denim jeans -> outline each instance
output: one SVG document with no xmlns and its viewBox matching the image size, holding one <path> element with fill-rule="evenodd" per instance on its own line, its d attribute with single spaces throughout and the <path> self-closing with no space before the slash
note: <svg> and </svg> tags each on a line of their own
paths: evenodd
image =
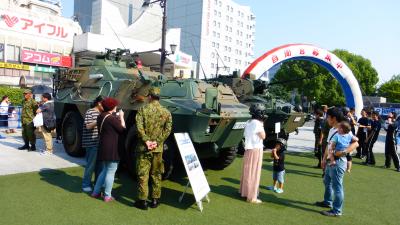
<svg viewBox="0 0 400 225">
<path fill-rule="evenodd" d="M 333 213 L 340 215 L 342 214 L 342 208 L 344 200 L 344 195 L 343 180 L 347 164 L 346 157 L 341 157 L 340 159 L 336 160 L 336 164 L 333 166 L 327 165 L 325 170 L 324 183 L 325 187 L 324 202 L 332 206 Z"/>
<path fill-rule="evenodd" d="M 97 159 L 97 152 L 98 148 L 96 147 L 90 147 L 86 148 L 86 164 L 82 182 L 82 188 L 91 187 L 92 185 L 92 178 L 94 172 L 95 174 L 95 181 L 96 181 L 98 176 L 102 169 L 100 163 L 96 163 Z"/>
<path fill-rule="evenodd" d="M 93 191 L 94 194 L 99 194 L 101 191 L 101 189 L 104 185 L 104 196 L 107 197 L 111 197 L 111 191 L 113 186 L 115 173 L 118 167 L 118 165 L 119 161 L 101 161 L 102 169 L 101 173 L 100 173 Z"/>
</svg>

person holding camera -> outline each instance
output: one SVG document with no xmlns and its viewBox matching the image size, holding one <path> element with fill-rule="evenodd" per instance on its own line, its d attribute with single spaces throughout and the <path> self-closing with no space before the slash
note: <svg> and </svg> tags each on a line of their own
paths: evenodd
<svg viewBox="0 0 400 225">
<path fill-rule="evenodd" d="M 114 200 L 111 194 L 116 170 L 117 170 L 120 158 L 118 150 L 118 143 L 120 134 L 124 133 L 125 127 L 124 112 L 120 109 L 117 116 L 117 105 L 120 103 L 116 99 L 109 97 L 104 99 L 101 103 L 104 110 L 97 119 L 97 126 L 99 130 L 99 147 L 97 156 L 97 160 L 101 163 L 102 169 L 97 180 L 93 191 L 91 195 L 93 198 L 97 198 L 101 197 L 101 190 L 104 186 L 104 202 L 110 202 Z"/>
</svg>

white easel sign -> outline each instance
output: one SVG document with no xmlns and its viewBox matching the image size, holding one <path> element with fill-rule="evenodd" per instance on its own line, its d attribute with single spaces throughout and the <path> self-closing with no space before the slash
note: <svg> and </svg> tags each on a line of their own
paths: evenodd
<svg viewBox="0 0 400 225">
<path fill-rule="evenodd" d="M 189 182 L 196 200 L 201 212 L 203 209 L 202 205 L 202 201 L 205 197 L 209 202 L 208 193 L 210 192 L 210 188 L 203 170 L 198 157 L 195 150 L 192 142 L 188 133 L 174 133 L 175 138 L 185 169 L 189 179 L 188 188 Z M 179 200 L 181 201 L 186 191 L 186 189 Z"/>
</svg>

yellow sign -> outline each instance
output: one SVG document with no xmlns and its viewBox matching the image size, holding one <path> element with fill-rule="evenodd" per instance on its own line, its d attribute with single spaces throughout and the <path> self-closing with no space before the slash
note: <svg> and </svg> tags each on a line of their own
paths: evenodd
<svg viewBox="0 0 400 225">
<path fill-rule="evenodd" d="M 17 64 L 10 63 L 0 62 L 0 68 L 16 69 L 19 70 L 30 70 L 30 69 L 29 65 Z"/>
</svg>

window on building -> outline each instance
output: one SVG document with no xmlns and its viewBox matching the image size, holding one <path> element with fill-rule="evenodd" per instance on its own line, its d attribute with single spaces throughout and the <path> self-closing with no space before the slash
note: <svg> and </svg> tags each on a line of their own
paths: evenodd
<svg viewBox="0 0 400 225">
<path fill-rule="evenodd" d="M 220 33 L 217 33 L 217 38 L 220 38 Z"/>
<path fill-rule="evenodd" d="M 218 11 L 214 10 L 214 15 L 217 16 L 217 12 Z"/>
<path fill-rule="evenodd" d="M 230 17 L 230 21 L 232 24 L 233 20 L 233 17 Z"/>
<path fill-rule="evenodd" d="M 211 68 L 214 68 L 214 63 L 211 63 Z"/>
<path fill-rule="evenodd" d="M 226 16 L 226 20 L 229 21 L 229 16 Z"/>
<path fill-rule="evenodd" d="M 218 24 L 218 28 L 222 27 L 219 25 L 221 25 L 219 21 Z"/>
<path fill-rule="evenodd" d="M 18 62 L 20 58 L 20 48 L 19 46 L 11 45 L 7 45 L 7 53 L 6 60 L 9 61 L 13 61 Z"/>
<path fill-rule="evenodd" d="M 215 42 L 212 42 L 212 47 L 215 47 Z"/>
<path fill-rule="evenodd" d="M 227 6 L 227 11 L 231 10 L 230 9 L 230 6 L 228 4 Z"/>
<path fill-rule="evenodd" d="M 230 62 L 231 60 L 231 58 L 229 56 L 227 61 Z"/>
<path fill-rule="evenodd" d="M 223 2 L 219 1 L 219 6 L 222 7 L 222 3 Z"/>
<path fill-rule="evenodd" d="M 232 32 L 232 27 L 229 27 L 229 32 Z"/>
<path fill-rule="evenodd" d="M 230 11 L 233 12 L 233 7 L 230 7 Z"/>
<path fill-rule="evenodd" d="M 4 44 L 0 43 L 0 61 L 4 61 Z"/>
<path fill-rule="evenodd" d="M 219 43 L 216 43 L 216 48 L 219 49 Z"/>
<path fill-rule="evenodd" d="M 224 46 L 224 50 L 227 51 L 228 49 L 228 47 L 226 46 Z"/>
<path fill-rule="evenodd" d="M 214 0 L 214 4 L 217 5 L 218 4 L 218 0 Z"/>
<path fill-rule="evenodd" d="M 217 32 L 213 31 L 213 37 L 216 37 L 216 33 Z"/>
<path fill-rule="evenodd" d="M 221 12 L 218 12 L 218 16 L 221 17 Z"/>
<path fill-rule="evenodd" d="M 215 53 L 213 51 L 211 54 L 212 59 L 213 58 L 215 58 Z"/>
<path fill-rule="evenodd" d="M 231 47 L 230 48 L 229 46 L 228 51 L 231 52 Z"/>
<path fill-rule="evenodd" d="M 218 24 L 217 23 L 214 19 L 213 23 L 214 27 Z"/>
<path fill-rule="evenodd" d="M 241 14 L 239 10 L 238 12 L 238 16 L 242 15 Z"/>
</svg>

